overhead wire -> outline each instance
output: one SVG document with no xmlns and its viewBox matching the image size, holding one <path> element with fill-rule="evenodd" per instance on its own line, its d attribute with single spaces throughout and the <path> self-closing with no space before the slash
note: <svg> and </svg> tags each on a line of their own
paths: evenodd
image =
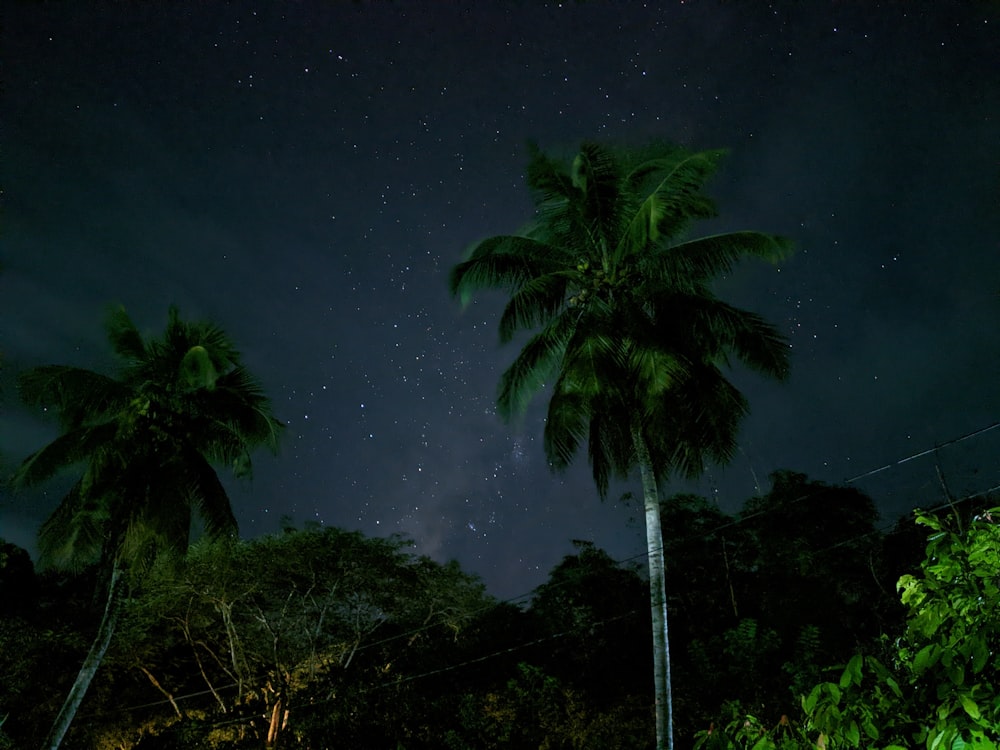
<svg viewBox="0 0 1000 750">
<path fill-rule="evenodd" d="M 517 644 L 454 664 L 365 688 L 361 692 L 369 692 L 399 685 L 439 674 L 450 672 L 540 644 L 575 634 L 575 630 L 568 630 Z M 720 532 L 766 515 L 783 511 L 788 507 L 827 492 L 835 492 L 843 487 L 836 485 L 829 485 L 801 495 L 780 507 L 764 509 L 735 518 L 712 529 L 683 537 L 677 541 L 682 543 L 700 539 L 709 539 Z M 1000 426 L 999 420 L 989 425 L 844 480 L 844 484 L 850 484 L 933 453 L 941 449 L 987 433 Z M 504 605 L 517 603 L 535 596 L 541 587 L 554 585 L 548 582 L 519 595 L 488 603 L 466 615 L 470 620 Z M 355 651 L 363 651 L 404 638 L 411 638 L 424 632 L 441 626 L 441 622 L 433 622 L 359 646 Z M 942 503 L 927 510 L 935 512 L 1000 490 L 1000 484 L 984 490 Z M 885 533 L 895 523 L 889 526 L 867 532 L 815 551 L 814 554 L 821 554 L 874 534 Z M 116 714 L 170 703 L 170 698 L 106 712 L 87 714 L 92 716 Z M 661 547 L 646 550 L 621 559 L 612 559 L 613 564 L 619 566 L 646 557 L 653 552 L 665 549 Z M 589 624 L 590 627 L 597 627 L 638 614 L 642 610 L 634 610 Z M 177 702 L 211 693 L 211 689 L 171 697 Z M 211 726 L 223 726 L 233 723 L 254 721 L 257 717 L 238 717 Z M 236 683 L 213 688 L 217 691 L 238 687 Z M 320 704 L 328 701 L 314 701 L 297 707 Z M 560 586 L 569 585 L 570 581 L 554 584 Z"/>
</svg>

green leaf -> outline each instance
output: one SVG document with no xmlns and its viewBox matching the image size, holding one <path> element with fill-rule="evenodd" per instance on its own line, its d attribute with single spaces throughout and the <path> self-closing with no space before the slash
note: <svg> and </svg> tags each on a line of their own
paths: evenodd
<svg viewBox="0 0 1000 750">
<path fill-rule="evenodd" d="M 937 644 L 931 643 L 922 648 L 915 656 L 913 660 L 914 669 L 918 672 L 923 672 L 938 662 L 941 650 Z"/>
<path fill-rule="evenodd" d="M 972 642 L 972 670 L 973 674 L 977 674 L 981 672 L 985 665 L 989 657 L 989 651 L 983 637 L 979 636 L 974 638 Z"/>
<path fill-rule="evenodd" d="M 954 685 L 959 686 L 963 685 L 965 680 L 965 670 L 963 664 L 956 661 L 947 667 L 945 671 L 949 679 Z"/>
<path fill-rule="evenodd" d="M 820 695 L 822 691 L 822 685 L 817 685 L 812 689 L 808 695 L 802 698 L 802 707 L 805 714 L 812 714 L 815 708 Z"/>
<path fill-rule="evenodd" d="M 965 712 L 973 719 L 976 720 L 980 719 L 981 714 L 977 703 L 967 695 L 963 694 L 959 694 L 959 699 Z"/>
<path fill-rule="evenodd" d="M 865 716 L 862 721 L 862 728 L 867 736 L 871 739 L 878 739 L 880 734 L 878 729 L 870 716 Z"/>
<path fill-rule="evenodd" d="M 847 689 L 851 684 L 860 685 L 862 674 L 862 664 L 863 658 L 860 654 L 856 654 L 850 660 L 841 676 L 839 683 L 841 688 Z"/>
<path fill-rule="evenodd" d="M 851 720 L 846 730 L 846 736 L 849 743 L 855 747 L 860 744 L 860 732 L 859 727 L 856 721 Z"/>
</svg>

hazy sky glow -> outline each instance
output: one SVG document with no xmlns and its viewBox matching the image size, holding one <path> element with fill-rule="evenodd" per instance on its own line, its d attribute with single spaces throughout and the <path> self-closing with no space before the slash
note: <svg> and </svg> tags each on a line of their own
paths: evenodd
<svg viewBox="0 0 1000 750">
<path fill-rule="evenodd" d="M 522 179 L 526 139 L 567 155 L 585 137 L 636 144 L 657 136 L 697 148 L 728 147 L 732 152 L 710 190 L 723 215 L 699 232 L 751 228 L 792 236 L 800 250 L 782 267 L 747 266 L 718 286 L 725 298 L 761 313 L 787 334 L 793 348 L 793 376 L 784 386 L 736 374 L 754 409 L 741 440 L 743 452 L 727 471 L 713 469 L 695 488 L 734 511 L 775 468 L 790 468 L 834 484 L 996 422 L 1000 354 L 999 6 L 994 3 L 686 3 L 477 3 L 16 3 L 5 10 L 4 173 L 0 336 L 6 396 L 0 443 L 7 470 L 54 433 L 16 405 L 11 380 L 19 369 L 56 361 L 104 370 L 110 363 L 101 325 L 107 305 L 122 302 L 143 331 L 160 331 L 172 302 L 188 317 L 210 317 L 234 338 L 290 428 L 280 457 L 258 456 L 253 484 L 231 486 L 244 535 L 274 531 L 283 514 L 377 534 L 402 532 L 437 559 L 456 557 L 501 596 L 520 594 L 539 583 L 579 537 L 624 558 L 645 549 L 637 509 L 598 500 L 584 461 L 563 477 L 550 475 L 540 445 L 540 408 L 515 425 L 503 425 L 493 411 L 496 379 L 516 350 L 497 346 L 498 299 L 484 299 L 463 312 L 447 293 L 445 274 L 473 241 L 522 226 L 532 210 Z M 1000 485 L 1000 429 L 941 449 L 936 456 L 955 495 Z M 890 514 L 941 498 L 933 453 L 858 481 Z M 0 498 L 0 535 L 25 546 L 57 498 L 50 492 Z"/>
</svg>

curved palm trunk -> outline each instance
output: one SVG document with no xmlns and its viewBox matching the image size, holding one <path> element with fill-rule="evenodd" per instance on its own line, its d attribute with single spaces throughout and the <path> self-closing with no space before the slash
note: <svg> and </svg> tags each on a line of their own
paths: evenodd
<svg viewBox="0 0 1000 750">
<path fill-rule="evenodd" d="M 121 570 L 116 562 L 112 571 L 105 610 L 95 639 L 81 667 L 77 677 L 43 745 L 41 750 L 57 750 L 70 726 L 92 680 L 103 659 L 115 629 L 119 611 L 119 597 Z"/>
<path fill-rule="evenodd" d="M 652 625 L 656 735 L 656 750 L 673 750 L 674 742 L 672 696 L 664 557 L 658 491 L 648 449 L 640 427 L 636 425 L 631 430 L 641 476 L 643 491 L 649 575 Z"/>
</svg>

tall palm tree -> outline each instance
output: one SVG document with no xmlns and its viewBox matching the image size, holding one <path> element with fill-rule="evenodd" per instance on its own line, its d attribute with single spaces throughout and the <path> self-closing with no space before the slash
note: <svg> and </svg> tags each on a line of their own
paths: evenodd
<svg viewBox="0 0 1000 750">
<path fill-rule="evenodd" d="M 451 269 L 450 290 L 465 302 L 477 291 L 499 288 L 510 295 L 499 322 L 500 342 L 509 342 L 518 330 L 536 330 L 499 380 L 498 411 L 506 420 L 523 411 L 534 394 L 547 387 L 549 399 L 543 446 L 554 469 L 566 468 L 584 440 L 599 493 L 606 497 L 611 477 L 625 478 L 638 467 L 642 485 L 647 538 L 653 631 L 657 748 L 674 747 L 666 602 L 658 488 L 670 475 L 697 476 L 708 463 L 726 463 L 735 451 L 738 427 L 748 408 L 746 400 L 722 373 L 733 359 L 769 377 L 784 378 L 788 371 L 788 348 L 779 333 L 759 316 L 721 302 L 712 291 L 712 282 L 746 256 L 777 260 L 787 253 L 791 245 L 780 237 L 745 231 L 686 239 L 691 223 L 716 216 L 714 203 L 702 192 L 723 151 L 690 152 L 661 142 L 633 152 L 585 142 L 571 163 L 559 162 L 531 146 L 526 178 L 536 205 L 534 220 L 521 234 L 490 237 L 474 246 L 468 258 Z"/>
<path fill-rule="evenodd" d="M 62 432 L 52 442 L 26 458 L 14 475 L 14 486 L 25 487 L 45 481 L 63 469 L 81 467 L 81 474 L 39 531 L 40 563 L 73 570 L 98 563 L 107 577 L 107 600 L 97 636 L 43 748 L 58 748 L 103 657 L 115 629 L 124 573 L 142 571 L 159 552 L 186 549 L 196 515 L 208 535 L 236 534 L 237 524 L 226 492 L 212 464 L 229 465 L 237 476 L 250 474 L 250 453 L 260 445 L 276 450 L 282 426 L 271 414 L 269 402 L 223 331 L 211 323 L 182 321 L 172 307 L 163 337 L 146 341 L 122 308 L 109 315 L 106 332 L 122 367 L 115 378 L 84 369 L 57 365 L 39 367 L 21 374 L 17 384 L 24 403 L 58 415 Z"/>
</svg>

